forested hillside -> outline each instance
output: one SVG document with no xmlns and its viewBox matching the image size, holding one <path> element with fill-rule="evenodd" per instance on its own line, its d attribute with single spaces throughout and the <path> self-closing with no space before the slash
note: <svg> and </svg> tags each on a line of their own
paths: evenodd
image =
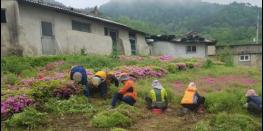
<svg viewBox="0 0 263 131">
<path fill-rule="evenodd" d="M 261 8 L 251 5 L 247 3 L 238 3 L 234 2 L 228 5 L 224 5 L 202 2 L 199 0 L 192 0 L 185 2 L 181 0 L 161 0 L 127 0 L 123 1 L 119 0 L 112 0 L 105 4 L 100 7 L 100 11 L 106 16 L 110 17 L 115 20 L 133 27 L 140 30 L 153 34 L 182 34 L 186 33 L 190 31 L 196 31 L 200 32 L 204 35 L 218 40 L 220 44 L 232 44 L 253 43 L 253 40 L 256 36 L 256 30 L 258 12 L 260 17 L 259 20 L 260 29 L 262 26 L 262 13 Z M 261 28 L 259 36 L 261 36 Z"/>
</svg>

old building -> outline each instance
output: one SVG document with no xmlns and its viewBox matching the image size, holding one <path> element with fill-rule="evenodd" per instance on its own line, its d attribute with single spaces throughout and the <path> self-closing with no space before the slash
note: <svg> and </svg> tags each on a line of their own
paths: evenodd
<svg viewBox="0 0 263 131">
<path fill-rule="evenodd" d="M 79 54 L 82 49 L 88 53 L 108 55 L 112 53 L 113 49 L 117 50 L 120 54 L 129 55 L 134 54 L 149 55 L 149 48 L 145 40 L 145 33 L 133 29 L 125 25 L 106 19 L 87 14 L 85 14 L 74 9 L 43 2 L 43 0 L 1 0 L 1 55 L 7 55 L 11 53 L 16 53 L 21 55 L 32 56 L 64 54 Z"/>
<path fill-rule="evenodd" d="M 228 49 L 229 49 L 234 58 L 234 64 L 239 65 L 249 66 L 253 66 L 262 67 L 262 44 L 245 44 L 241 45 L 235 45 L 225 46 L 221 45 L 216 46 L 216 53 L 219 54 L 225 51 L 222 51 Z"/>
<path fill-rule="evenodd" d="M 168 55 L 173 56 L 179 58 L 192 58 L 194 57 L 199 58 L 203 58 L 207 57 L 209 52 L 208 49 L 209 46 L 213 46 L 217 43 L 216 42 L 215 40 L 209 40 L 198 35 L 199 34 L 195 32 L 190 32 L 185 35 L 185 36 L 176 38 L 178 37 L 171 35 L 166 35 L 152 36 L 146 39 L 150 47 L 150 54 L 153 55 Z"/>
</svg>

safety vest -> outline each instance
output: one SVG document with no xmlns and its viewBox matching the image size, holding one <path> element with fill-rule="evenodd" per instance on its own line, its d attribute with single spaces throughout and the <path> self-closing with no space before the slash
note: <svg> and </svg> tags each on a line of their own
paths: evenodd
<svg viewBox="0 0 263 131">
<path fill-rule="evenodd" d="M 120 94 L 123 94 L 123 96 L 129 96 L 133 98 L 135 101 L 137 98 L 137 92 L 135 91 L 135 87 L 133 81 L 131 80 L 129 80 L 125 82 L 124 87 L 122 87 L 119 91 Z"/>
<path fill-rule="evenodd" d="M 151 99 L 152 99 L 153 102 L 158 102 L 156 101 L 160 102 L 164 102 L 165 100 L 166 95 L 167 97 L 167 93 L 165 89 L 163 88 L 160 90 L 156 89 L 152 89 L 150 92 L 150 94 L 149 94 Z"/>
<path fill-rule="evenodd" d="M 193 104 L 194 102 L 194 98 L 197 91 L 197 89 L 192 87 L 188 87 L 185 92 L 183 97 L 181 101 L 181 104 Z"/>
</svg>

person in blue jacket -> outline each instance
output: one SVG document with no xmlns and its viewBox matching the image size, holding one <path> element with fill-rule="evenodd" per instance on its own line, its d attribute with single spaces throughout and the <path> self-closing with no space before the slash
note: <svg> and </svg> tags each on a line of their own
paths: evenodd
<svg viewBox="0 0 263 131">
<path fill-rule="evenodd" d="M 262 114 L 262 97 L 261 97 L 257 95 L 255 90 L 254 89 L 250 89 L 246 92 L 247 102 L 245 105 L 245 106 L 250 113 L 257 114 Z"/>
<path fill-rule="evenodd" d="M 73 66 L 71 69 L 70 74 L 70 79 L 75 81 L 77 83 L 82 85 L 84 90 L 84 95 L 87 97 L 91 96 L 90 95 L 88 84 L 88 82 L 86 70 L 83 66 L 75 65 L 77 66 Z"/>
</svg>

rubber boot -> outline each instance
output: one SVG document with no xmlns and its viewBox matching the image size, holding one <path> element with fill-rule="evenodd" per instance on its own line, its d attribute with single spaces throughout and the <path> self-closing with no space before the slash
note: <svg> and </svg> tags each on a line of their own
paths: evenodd
<svg viewBox="0 0 263 131">
<path fill-rule="evenodd" d="M 205 111 L 204 105 L 202 104 L 201 104 L 198 109 L 197 112 L 200 113 L 204 113 Z"/>
</svg>

